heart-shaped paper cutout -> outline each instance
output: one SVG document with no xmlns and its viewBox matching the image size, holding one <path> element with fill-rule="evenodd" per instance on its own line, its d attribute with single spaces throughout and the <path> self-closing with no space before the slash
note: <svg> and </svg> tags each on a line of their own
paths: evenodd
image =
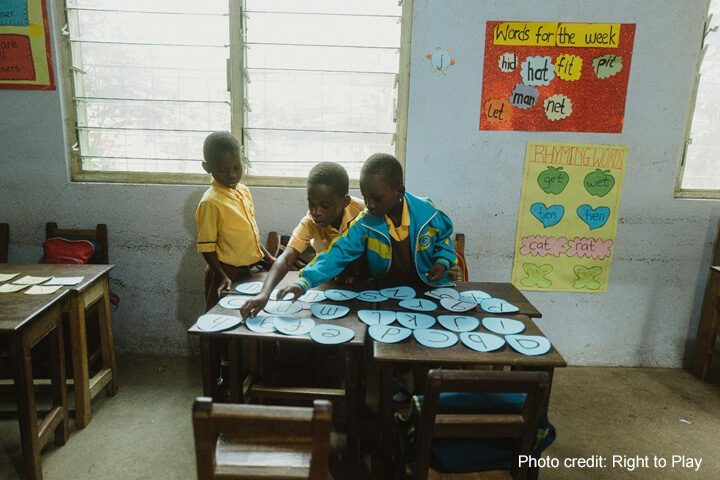
<svg viewBox="0 0 720 480">
<path fill-rule="evenodd" d="M 250 330 L 257 333 L 273 333 L 276 329 L 273 320 L 274 317 L 258 316 L 254 317 L 248 317 L 245 322 L 246 327 Z"/>
<path fill-rule="evenodd" d="M 383 296 L 378 290 L 366 290 L 359 293 L 356 299 L 367 302 L 379 302 L 386 301 L 387 297 Z"/>
<path fill-rule="evenodd" d="M 302 302 L 311 303 L 319 302 L 324 301 L 326 297 L 324 292 L 320 290 L 308 290 L 305 294 L 301 295 L 297 300 Z"/>
<path fill-rule="evenodd" d="M 524 323 L 518 320 L 500 317 L 486 317 L 481 321 L 484 327 L 494 333 L 505 335 L 511 335 L 521 333 L 525 328 Z"/>
<path fill-rule="evenodd" d="M 240 309 L 250 298 L 246 296 L 234 295 L 225 295 L 218 301 L 218 305 L 224 308 L 229 309 Z"/>
<path fill-rule="evenodd" d="M 465 332 L 460 334 L 460 340 L 465 346 L 473 350 L 481 352 L 489 352 L 500 349 L 505 344 L 505 340 L 495 335 L 479 332 Z"/>
<path fill-rule="evenodd" d="M 346 315 L 350 311 L 349 307 L 340 305 L 322 304 L 315 303 L 310 306 L 310 310 L 313 315 L 317 318 L 324 320 L 331 320 L 340 318 Z"/>
<path fill-rule="evenodd" d="M 329 289 L 324 291 L 326 298 L 332 301 L 347 301 L 355 299 L 358 295 L 358 293 L 353 291 L 348 290 L 336 289 Z"/>
<path fill-rule="evenodd" d="M 396 320 L 396 311 L 380 310 L 358 310 L 357 315 L 359 320 L 368 325 L 388 325 L 392 323 Z"/>
<path fill-rule="evenodd" d="M 411 298 L 413 299 L 404 300 L 400 301 L 398 305 L 403 308 L 418 311 L 433 311 L 437 309 L 437 305 L 433 302 L 429 300 L 420 298 Z"/>
<path fill-rule="evenodd" d="M 353 339 L 356 333 L 351 329 L 339 325 L 323 324 L 317 324 L 309 333 L 311 339 L 318 343 L 331 345 L 344 343 Z"/>
<path fill-rule="evenodd" d="M 610 215 L 610 208 L 603 206 L 593 209 L 589 204 L 585 204 L 578 207 L 577 214 L 583 222 L 587 224 L 591 230 L 599 228 L 605 225 Z"/>
<path fill-rule="evenodd" d="M 413 331 L 413 335 L 418 343 L 427 347 L 440 349 L 441 348 L 447 348 L 456 344 L 458 340 L 458 336 L 454 333 L 448 331 L 433 329 L 417 329 Z"/>
<path fill-rule="evenodd" d="M 469 303 L 474 303 L 479 304 L 481 300 L 487 298 L 491 298 L 491 295 L 483 291 L 479 290 L 471 290 L 467 291 L 460 292 L 460 300 Z"/>
<path fill-rule="evenodd" d="M 239 284 L 234 289 L 239 293 L 247 295 L 255 295 L 259 293 L 262 289 L 263 283 L 258 281 L 252 282 L 247 282 Z"/>
<path fill-rule="evenodd" d="M 267 313 L 271 315 L 291 315 L 300 312 L 303 308 L 301 302 L 282 301 L 278 301 L 270 300 L 266 305 L 263 310 Z"/>
<path fill-rule="evenodd" d="M 439 288 L 425 292 L 425 295 L 439 300 L 443 298 L 448 298 L 458 300 L 460 299 L 460 295 L 458 291 L 454 289 L 450 288 Z"/>
<path fill-rule="evenodd" d="M 310 318 L 280 317 L 274 317 L 273 322 L 277 331 L 287 335 L 296 336 L 308 334 L 315 326 L 315 321 Z"/>
<path fill-rule="evenodd" d="M 545 337 L 541 336 L 527 335 L 508 335 L 504 338 L 510 346 L 519 353 L 529 356 L 543 355 L 551 349 L 550 341 Z"/>
<path fill-rule="evenodd" d="M 396 343 L 406 339 L 412 334 L 412 330 L 404 328 L 385 325 L 371 325 L 368 329 L 368 334 L 376 341 L 384 343 Z"/>
<path fill-rule="evenodd" d="M 440 301 L 441 306 L 445 309 L 449 311 L 456 312 L 464 312 L 477 308 L 477 303 L 473 302 L 471 303 L 453 299 L 447 298 L 442 298 Z"/>
<path fill-rule="evenodd" d="M 233 328 L 242 322 L 242 318 L 238 316 L 234 316 L 213 314 L 203 314 L 197 320 L 197 327 L 201 330 L 209 332 L 215 332 L 227 330 Z"/>
<path fill-rule="evenodd" d="M 479 326 L 480 322 L 476 317 L 461 315 L 438 315 L 438 321 L 445 329 L 455 332 L 468 332 L 474 330 Z"/>
<path fill-rule="evenodd" d="M 513 313 L 519 311 L 519 308 L 511 304 L 504 299 L 496 298 L 490 298 L 481 300 L 480 305 L 481 309 L 489 313 Z"/>
<path fill-rule="evenodd" d="M 411 287 L 407 286 L 399 286 L 397 287 L 393 287 L 381 289 L 380 292 L 382 295 L 390 299 L 404 300 L 407 299 L 415 298 L 416 294 L 415 290 Z"/>
<path fill-rule="evenodd" d="M 436 321 L 435 318 L 427 314 L 410 312 L 397 312 L 397 322 L 404 327 L 412 329 L 428 329 L 434 325 Z"/>
<path fill-rule="evenodd" d="M 564 206 L 560 205 L 552 205 L 549 207 L 542 203 L 535 203 L 531 205 L 530 210 L 531 214 L 541 222 L 545 228 L 553 226 L 560 222 L 564 214 Z"/>
</svg>

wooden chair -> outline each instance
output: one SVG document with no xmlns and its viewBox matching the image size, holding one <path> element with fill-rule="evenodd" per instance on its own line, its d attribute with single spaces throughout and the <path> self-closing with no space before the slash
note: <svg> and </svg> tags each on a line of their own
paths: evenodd
<svg viewBox="0 0 720 480">
<path fill-rule="evenodd" d="M 328 400 L 315 400 L 312 407 L 288 407 L 236 404 L 218 404 L 205 397 L 198 397 L 193 404 L 193 420 L 198 480 L 219 479 L 300 479 L 327 480 L 329 444 L 331 429 L 332 406 Z"/>
<path fill-rule="evenodd" d="M 527 463 L 520 467 L 517 463 L 518 455 L 529 455 L 533 447 L 539 416 L 549 388 L 549 378 L 546 372 L 513 372 L 466 370 L 437 370 L 429 370 L 415 438 L 415 462 L 409 469 L 409 477 L 415 480 L 438 479 L 526 479 L 528 474 Z M 497 470 L 467 474 L 443 474 L 430 468 L 430 462 L 432 439 L 437 437 L 454 438 L 514 438 L 513 466 L 509 472 Z M 498 393 L 525 393 L 526 397 L 521 411 L 517 414 L 499 413 L 474 413 L 450 414 L 438 413 L 439 394 L 445 392 Z M 399 456 L 395 462 L 402 463 L 403 456 Z"/>
<path fill-rule="evenodd" d="M 720 229 L 719 227 L 709 270 L 702 310 L 696 338 L 696 351 L 694 373 L 700 380 L 706 380 L 710 372 L 713 357 L 720 357 L 720 349 L 717 345 L 718 326 L 720 322 Z"/>
<path fill-rule="evenodd" d="M 273 231 L 274 232 L 269 232 L 266 243 L 266 248 L 270 254 L 276 257 L 280 255 L 285 249 L 290 239 L 290 235 L 283 234 Z M 301 252 L 295 265 L 296 268 L 300 269 L 307 265 L 314 257 L 316 252 L 312 247 L 308 247 L 304 252 Z"/>
<path fill-rule="evenodd" d="M 465 282 L 469 281 L 469 276 L 465 258 L 465 235 L 462 233 L 457 233 L 453 242 L 459 262 L 449 270 L 448 275 L 451 281 Z"/>
<path fill-rule="evenodd" d="M 46 225 L 46 239 L 58 236 L 73 236 L 82 239 L 92 240 L 101 246 L 99 254 L 96 261 L 92 261 L 89 263 L 105 264 L 109 264 L 108 255 L 108 245 L 107 226 L 104 224 L 98 224 L 94 230 L 78 229 L 59 229 L 56 222 L 48 222 Z"/>
<path fill-rule="evenodd" d="M 9 225 L 6 223 L 0 223 L 0 263 L 7 263 L 8 261 L 9 232 Z"/>
</svg>

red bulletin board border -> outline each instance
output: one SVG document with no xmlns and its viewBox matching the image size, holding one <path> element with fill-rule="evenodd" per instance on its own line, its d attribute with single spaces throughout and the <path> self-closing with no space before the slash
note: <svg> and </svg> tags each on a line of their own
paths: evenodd
<svg viewBox="0 0 720 480">
<path fill-rule="evenodd" d="M 13 89 L 23 89 L 46 90 L 55 90 L 56 88 L 54 76 L 51 50 L 49 24 L 48 26 L 47 6 L 45 0 L 37 0 L 41 3 L 43 16 L 43 34 L 45 38 L 45 46 L 49 78 L 49 84 L 45 85 L 35 84 L 11 83 L 4 83 L 0 82 L 0 88 Z M 34 0 L 27 0 L 30 1 L 36 1 Z"/>
<path fill-rule="evenodd" d="M 621 24 L 618 48 L 535 46 L 495 45 L 492 40 L 495 27 L 504 21 L 488 21 L 486 27 L 484 66 L 482 85 L 482 99 L 479 130 L 555 131 L 593 132 L 598 133 L 622 133 L 628 81 L 631 63 L 636 24 Z M 535 86 L 541 94 L 535 105 L 527 110 L 520 109 L 513 106 L 510 120 L 499 123 L 490 123 L 483 112 L 487 102 L 493 99 L 508 100 L 516 84 L 522 83 L 520 64 L 529 56 L 550 56 L 554 61 L 561 54 L 579 55 L 583 61 L 581 78 L 576 81 L 566 81 L 557 76 L 546 86 Z M 543 107 L 543 101 L 554 94 L 563 94 L 572 100 L 572 114 L 564 119 L 552 121 L 546 117 Z M 606 79 L 598 79 L 593 70 L 592 59 L 609 54 L 622 57 L 622 71 Z M 498 65 L 498 59 L 505 52 L 517 54 L 519 64 L 512 72 L 506 73 L 501 71 Z"/>
</svg>

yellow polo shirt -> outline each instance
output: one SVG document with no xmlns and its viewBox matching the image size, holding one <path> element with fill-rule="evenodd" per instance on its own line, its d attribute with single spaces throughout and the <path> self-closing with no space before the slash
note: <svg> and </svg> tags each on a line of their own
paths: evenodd
<svg viewBox="0 0 720 480">
<path fill-rule="evenodd" d="M 345 231 L 348 225 L 365 207 L 364 202 L 361 200 L 351 196 L 349 205 L 344 209 L 343 216 L 339 230 L 330 225 L 323 228 L 318 227 L 312 218 L 309 211 L 293 231 L 291 238 L 288 243 L 288 246 L 301 253 L 310 245 L 318 253 L 327 249 L 334 238 L 336 238 L 341 232 Z"/>
<path fill-rule="evenodd" d="M 407 200 L 403 199 L 403 208 L 401 220 L 401 224 L 396 227 L 393 223 L 389 216 L 385 215 L 385 220 L 388 226 L 390 234 L 395 241 L 400 242 L 405 240 L 409 234 L 409 229 L 410 221 L 409 212 L 407 204 Z"/>
<path fill-rule="evenodd" d="M 234 266 L 245 266 L 254 264 L 263 258 L 263 254 L 260 248 L 259 233 L 255 218 L 255 212 L 250 191 L 245 185 L 239 184 L 233 189 L 225 187 L 213 180 L 210 187 L 204 194 L 198 206 L 195 217 L 198 227 L 198 252 L 217 252 L 218 258 L 221 262 Z"/>
</svg>

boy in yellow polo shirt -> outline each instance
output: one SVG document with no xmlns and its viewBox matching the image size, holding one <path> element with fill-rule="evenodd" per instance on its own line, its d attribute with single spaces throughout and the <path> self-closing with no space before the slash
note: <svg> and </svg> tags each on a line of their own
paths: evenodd
<svg viewBox="0 0 720 480">
<path fill-rule="evenodd" d="M 203 146 L 203 167 L 213 178 L 210 188 L 204 193 L 196 212 L 196 221 L 198 225 L 198 250 L 206 260 L 205 285 L 206 311 L 212 308 L 217 302 L 222 291 L 230 289 L 232 284 L 243 274 L 249 273 L 249 268 L 263 259 L 272 264 L 275 260 L 260 243 L 258 229 L 255 219 L 255 212 L 250 191 L 246 186 L 240 183 L 243 173 L 243 167 L 240 157 L 240 143 L 236 137 L 228 132 L 214 132 L 207 137 Z"/>
<path fill-rule="evenodd" d="M 345 230 L 349 224 L 365 207 L 363 201 L 348 195 L 349 179 L 347 172 L 341 165 L 331 162 L 323 162 L 314 166 L 307 177 L 308 212 L 294 230 L 286 248 L 273 265 L 264 283 L 262 291 L 246 303 L 241 309 L 242 317 L 255 316 L 264 308 L 272 291 L 293 266 L 302 252 L 310 245 L 318 253 L 327 250 L 332 240 Z M 354 272 L 348 268 L 347 273 L 350 281 Z"/>
</svg>

